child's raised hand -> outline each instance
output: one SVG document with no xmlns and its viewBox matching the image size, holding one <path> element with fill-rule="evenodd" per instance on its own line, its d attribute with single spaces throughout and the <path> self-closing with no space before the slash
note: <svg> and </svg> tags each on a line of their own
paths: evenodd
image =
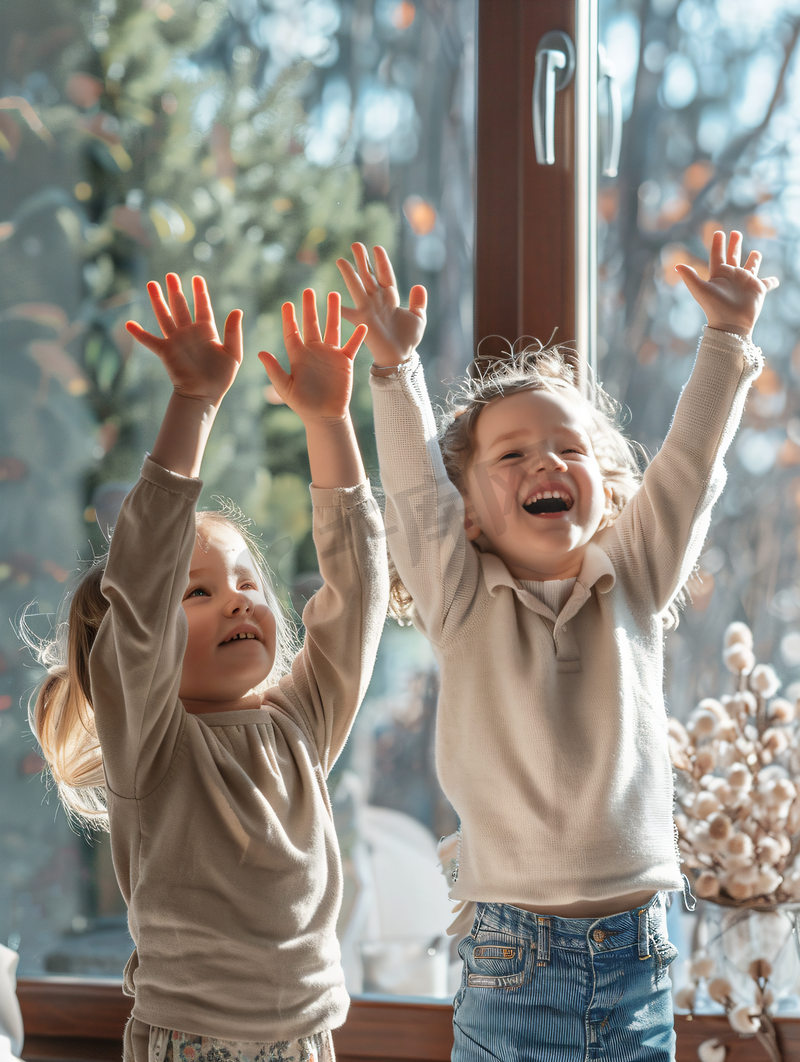
<svg viewBox="0 0 800 1062">
<path fill-rule="evenodd" d="M 166 276 L 168 306 L 157 281 L 148 283 L 147 288 L 154 313 L 164 337 L 151 334 L 134 321 L 127 322 L 126 328 L 135 339 L 158 356 L 164 365 L 177 395 L 218 404 L 233 382 L 242 361 L 242 310 L 234 310 L 227 316 L 222 343 L 218 334 L 205 280 L 197 275 L 192 280 L 195 311 L 194 321 L 177 274 L 171 273 Z"/>
<path fill-rule="evenodd" d="M 740 265 L 742 241 L 742 232 L 732 231 L 726 252 L 725 232 L 717 231 L 713 236 L 709 256 L 709 280 L 703 280 L 691 266 L 680 264 L 676 268 L 692 295 L 705 313 L 709 327 L 749 337 L 760 313 L 766 293 L 780 285 L 777 277 L 759 278 L 758 271 L 762 257 L 759 251 L 751 251 L 744 266 Z"/>
<path fill-rule="evenodd" d="M 327 318 L 324 339 L 320 331 L 314 290 L 305 289 L 302 302 L 303 336 L 299 330 L 293 303 L 283 303 L 282 314 L 284 340 L 292 372 L 287 373 L 272 354 L 262 350 L 258 355 L 273 386 L 282 400 L 301 417 L 306 424 L 312 421 L 344 419 L 347 415 L 352 388 L 353 360 L 367 332 L 367 325 L 359 325 L 345 345 L 340 347 L 340 295 L 330 292 L 327 302 Z"/>
<path fill-rule="evenodd" d="M 359 242 L 352 245 L 357 270 L 344 258 L 336 261 L 356 309 L 342 308 L 342 316 L 352 324 L 365 323 L 369 329 L 367 345 L 377 366 L 385 367 L 395 366 L 408 359 L 423 336 L 426 323 L 427 291 L 422 285 L 416 285 L 411 289 L 408 309 L 401 307 L 394 272 L 388 254 L 381 245 L 374 248 L 375 269 L 373 273 L 366 247 Z"/>
</svg>

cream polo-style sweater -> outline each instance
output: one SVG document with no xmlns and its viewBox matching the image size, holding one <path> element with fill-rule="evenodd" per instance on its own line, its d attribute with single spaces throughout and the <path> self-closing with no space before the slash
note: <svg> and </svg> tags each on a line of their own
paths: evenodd
<svg viewBox="0 0 800 1062">
<path fill-rule="evenodd" d="M 342 894 L 340 859 L 325 778 L 344 744 L 371 674 L 388 602 L 388 579 L 382 521 L 367 484 L 345 489 L 312 489 L 315 542 L 324 584 L 304 608 L 305 641 L 288 674 L 266 691 L 259 709 L 196 715 L 185 712 L 178 695 L 187 628 L 182 604 L 195 538 L 195 508 L 202 481 L 180 477 L 146 458 L 140 480 L 124 501 L 113 535 L 102 590 L 110 604 L 90 656 L 91 689 L 105 769 L 114 863 L 136 948 L 125 971 L 126 990 L 135 997 L 132 1015 L 147 1025 L 223 1039 L 267 1043 L 290 1040 L 342 1025 L 349 1007 L 335 930 Z"/>
<path fill-rule="evenodd" d="M 594 536 L 570 596 L 558 614 L 516 582 L 501 559 L 470 544 L 464 531 L 462 498 L 445 473 L 422 369 L 417 356 L 388 376 L 372 375 L 377 443 L 386 504 L 387 539 L 393 561 L 414 602 L 414 623 L 431 640 L 441 668 L 436 759 L 441 786 L 461 819 L 461 849 L 453 899 L 546 907 L 616 898 L 636 891 L 680 889 L 681 880 L 672 823 L 673 791 L 662 683 L 664 613 L 697 562 L 709 525 L 711 509 L 727 478 L 722 459 L 738 426 L 749 386 L 762 365 L 761 351 L 737 336 L 706 328 L 691 378 L 683 390 L 667 439 L 645 473 L 641 487 L 613 525 Z"/>
</svg>

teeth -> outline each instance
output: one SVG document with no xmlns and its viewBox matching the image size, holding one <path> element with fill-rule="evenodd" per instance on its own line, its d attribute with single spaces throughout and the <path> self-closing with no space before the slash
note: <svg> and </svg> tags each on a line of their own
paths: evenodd
<svg viewBox="0 0 800 1062">
<path fill-rule="evenodd" d="M 230 641 L 234 640 L 255 639 L 255 635 L 252 633 L 246 632 L 242 632 L 233 636 Z"/>
<path fill-rule="evenodd" d="M 538 492 L 529 500 L 531 501 L 538 501 L 546 499 L 567 499 L 568 495 L 558 490 Z"/>
</svg>

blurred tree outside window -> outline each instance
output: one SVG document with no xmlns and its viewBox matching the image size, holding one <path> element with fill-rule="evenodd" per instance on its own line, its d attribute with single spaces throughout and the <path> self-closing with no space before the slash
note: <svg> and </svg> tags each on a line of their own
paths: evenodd
<svg viewBox="0 0 800 1062">
<path fill-rule="evenodd" d="M 729 476 L 691 591 L 693 602 L 684 612 L 677 632 L 668 638 L 670 709 L 682 717 L 703 696 L 718 695 L 727 681 L 717 666 L 724 627 L 739 618 L 754 627 L 757 658 L 773 661 L 788 687 L 800 679 L 800 283 L 798 246 L 800 187 L 800 2 L 776 0 L 756 5 L 718 0 L 601 0 L 601 37 L 620 83 L 625 121 L 619 177 L 602 179 L 598 194 L 599 240 L 599 375 L 613 395 L 630 409 L 629 433 L 654 454 L 665 436 L 679 393 L 689 375 L 704 316 L 673 269 L 682 260 L 707 271 L 708 250 L 714 229 L 743 231 L 745 256 L 753 247 L 763 251 L 762 276 L 778 275 L 782 286 L 769 296 L 754 334 L 766 357 L 766 368 L 751 390 L 742 426 L 726 462 Z"/>
<path fill-rule="evenodd" d="M 25 722 L 26 701 L 40 674 L 14 633 L 26 606 L 34 634 L 45 637 L 78 563 L 105 549 L 105 536 L 156 432 L 169 390 L 162 368 L 123 329 L 129 317 L 154 328 L 143 285 L 173 269 L 187 286 L 193 272 L 206 275 L 218 321 L 235 305 L 245 310 L 247 357 L 213 431 L 203 469 L 205 506 L 218 494 L 235 500 L 262 536 L 280 594 L 299 611 L 320 582 L 310 535 L 309 474 L 301 422 L 277 400 L 254 354 L 263 347 L 281 355 L 280 303 L 312 285 L 319 293 L 343 289 L 335 263 L 355 240 L 388 246 L 403 292 L 420 279 L 431 292 L 430 322 L 423 355 L 440 394 L 472 357 L 472 278 L 475 0 L 5 0 L 0 9 L 0 908 L 0 938 L 21 952 L 20 975 L 119 976 L 132 947 L 105 837 L 76 833 L 42 782 L 43 765 Z M 456 824 L 436 781 L 431 742 L 437 683 L 430 649 L 412 629 L 388 626 L 366 703 L 330 782 L 345 869 L 345 900 L 339 925 L 349 989 L 445 996 L 451 989 L 446 883 L 436 867 L 435 840 Z M 378 480 L 368 385 L 369 356 L 360 355 L 352 410 L 368 470 Z"/>
</svg>

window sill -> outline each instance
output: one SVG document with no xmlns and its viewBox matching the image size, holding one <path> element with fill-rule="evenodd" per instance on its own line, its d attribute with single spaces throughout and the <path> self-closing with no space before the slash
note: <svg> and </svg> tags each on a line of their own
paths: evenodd
<svg viewBox="0 0 800 1062">
<path fill-rule="evenodd" d="M 18 991 L 26 1033 L 23 1057 L 27 1062 L 119 1062 L 122 1031 L 130 1011 L 130 1000 L 124 996 L 119 983 L 67 978 L 51 978 L 39 980 L 19 980 Z M 452 1006 L 399 1000 L 354 999 L 345 1025 L 334 1033 L 337 1062 L 449 1062 L 452 1043 Z M 691 1019 L 680 1015 L 676 1019 L 678 1042 L 676 1062 L 696 1062 L 698 1045 L 708 1038 L 719 1037 L 729 1046 L 726 1062 L 760 1062 L 768 1057 L 753 1039 L 735 1039 L 725 1017 L 707 1016 Z M 800 1019 L 781 1019 L 777 1022 L 786 1062 L 800 1062 Z"/>
</svg>

